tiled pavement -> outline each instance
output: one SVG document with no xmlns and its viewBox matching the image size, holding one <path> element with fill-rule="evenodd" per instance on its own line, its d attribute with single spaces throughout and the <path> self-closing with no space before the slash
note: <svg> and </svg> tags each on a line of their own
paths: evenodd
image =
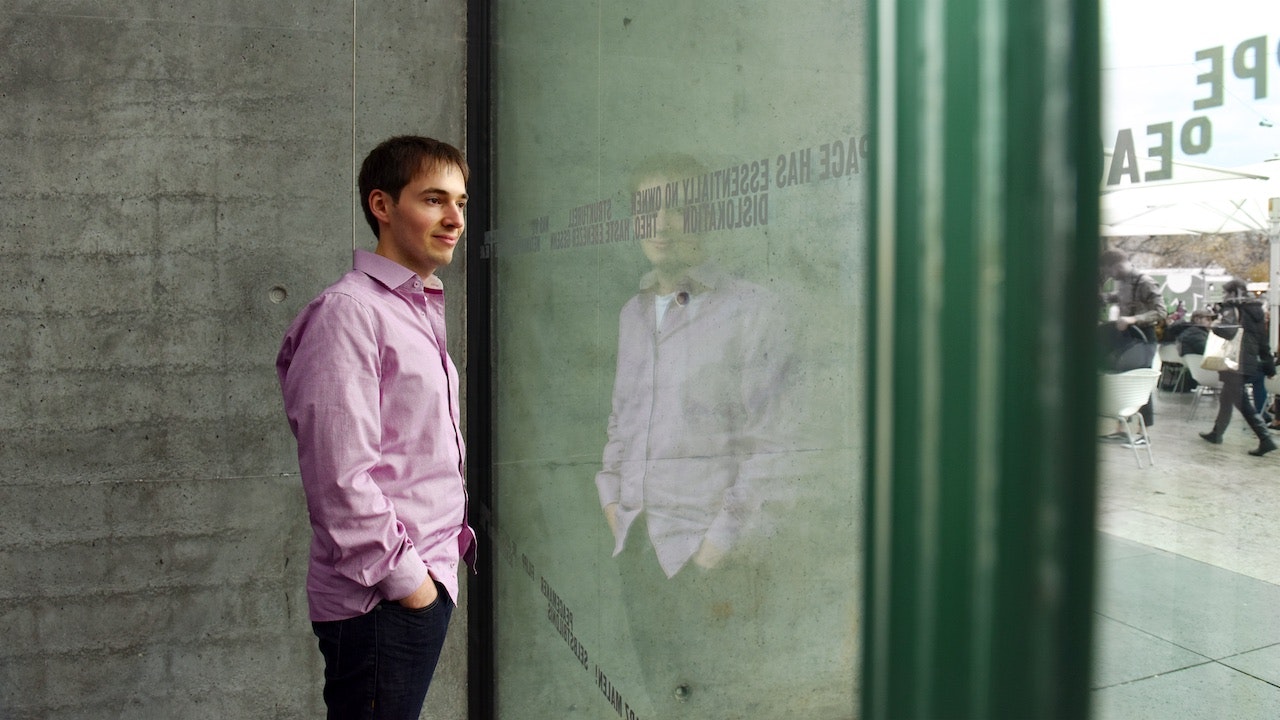
<svg viewBox="0 0 1280 720">
<path fill-rule="evenodd" d="M 1093 682 L 1095 720 L 1243 720 L 1280 718 L 1280 450 L 1258 459 L 1245 453 L 1257 443 L 1237 412 L 1221 446 L 1208 444 L 1196 434 L 1211 427 L 1217 399 L 1205 398 L 1190 420 L 1191 394 L 1159 392 L 1156 421 L 1150 431 L 1156 464 L 1139 470 L 1132 451 L 1112 443 L 1099 443 L 1099 573 Z"/>
</svg>

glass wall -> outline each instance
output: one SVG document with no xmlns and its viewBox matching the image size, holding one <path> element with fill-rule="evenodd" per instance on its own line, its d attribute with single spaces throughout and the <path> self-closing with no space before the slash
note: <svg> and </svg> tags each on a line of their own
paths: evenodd
<svg viewBox="0 0 1280 720">
<path fill-rule="evenodd" d="M 1265 355 L 1279 348 L 1257 321 L 1269 305 L 1274 329 L 1280 262 L 1280 221 L 1268 218 L 1268 199 L 1280 196 L 1280 94 L 1280 42 L 1277 6 L 1264 0 L 1223 0 L 1190 21 L 1153 0 L 1103 1 L 1103 172 L 1100 178 L 1102 247 L 1123 251 L 1142 278 L 1118 270 L 1113 279 L 1125 289 L 1150 284 L 1155 290 L 1146 306 L 1111 304 L 1119 318 L 1164 305 L 1166 323 L 1143 322 L 1153 342 L 1134 344 L 1139 362 L 1152 360 L 1159 369 L 1145 431 L 1132 421 L 1138 447 L 1117 431 L 1123 427 L 1109 418 L 1098 427 L 1099 561 L 1093 701 L 1097 720 L 1141 720 L 1170 717 L 1270 718 L 1280 716 L 1280 584 L 1277 452 L 1254 457 L 1262 442 L 1258 432 L 1276 433 L 1274 395 L 1280 386 L 1259 364 L 1257 373 L 1222 373 L 1202 367 L 1207 344 L 1213 326 L 1241 323 Z M 1247 281 L 1245 296 L 1227 299 L 1222 288 L 1232 277 Z M 1252 400 L 1267 417 L 1233 407 L 1232 395 Z M 1125 357 L 1107 370 L 1130 370 L 1134 361 Z M 1094 310 L 1105 319 L 1109 307 L 1095 305 Z"/>
<path fill-rule="evenodd" d="M 493 227 L 484 250 L 492 268 L 493 498 L 495 672 L 499 718 L 852 718 L 857 704 L 862 552 L 863 414 L 865 202 L 868 138 L 865 4 L 833 1 L 780 4 L 498 0 L 493 3 Z"/>
</svg>

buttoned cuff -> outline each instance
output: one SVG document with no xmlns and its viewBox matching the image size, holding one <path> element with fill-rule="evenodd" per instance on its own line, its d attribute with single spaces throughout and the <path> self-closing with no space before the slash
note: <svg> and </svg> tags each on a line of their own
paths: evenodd
<svg viewBox="0 0 1280 720">
<path fill-rule="evenodd" d="M 426 580 L 429 575 L 427 566 L 421 559 L 416 552 L 407 553 L 402 560 L 390 574 L 377 584 L 377 588 L 386 599 L 393 600 L 399 600 L 408 596 L 418 589 Z"/>
</svg>

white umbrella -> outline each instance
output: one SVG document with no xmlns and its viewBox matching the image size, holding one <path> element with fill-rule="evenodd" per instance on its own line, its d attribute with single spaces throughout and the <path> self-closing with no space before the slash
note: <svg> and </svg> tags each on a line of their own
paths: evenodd
<svg viewBox="0 0 1280 720">
<path fill-rule="evenodd" d="M 1144 235 L 1186 235 L 1219 234 L 1247 231 L 1261 231 L 1269 233 L 1271 249 L 1270 301 L 1272 316 L 1270 343 L 1274 349 L 1280 336 L 1280 299 L 1280 158 L 1238 168 L 1216 168 L 1174 162 L 1169 180 L 1103 186 L 1100 199 L 1101 236 Z M 1139 162 L 1139 178 L 1151 170 L 1149 161 L 1145 170 Z"/>
<path fill-rule="evenodd" d="M 1102 236 L 1163 235 L 1204 235 L 1267 230 L 1268 220 L 1266 200 L 1262 198 L 1240 198 L 1228 200 L 1196 200 L 1164 205 L 1146 205 L 1103 202 L 1101 232 Z"/>
<path fill-rule="evenodd" d="M 1171 165 L 1172 179 L 1102 187 L 1100 195 L 1101 224 L 1100 231 L 1103 236 L 1144 235 L 1196 235 L 1269 230 L 1268 202 L 1271 197 L 1280 197 L 1280 159 L 1241 168 L 1216 168 L 1176 162 Z M 1138 170 L 1145 176 L 1146 171 L 1140 163 Z"/>
</svg>

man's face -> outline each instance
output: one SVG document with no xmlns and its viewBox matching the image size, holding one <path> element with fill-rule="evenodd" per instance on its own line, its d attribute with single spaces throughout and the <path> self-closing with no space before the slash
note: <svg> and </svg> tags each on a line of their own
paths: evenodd
<svg viewBox="0 0 1280 720">
<path fill-rule="evenodd" d="M 651 237 L 641 240 L 641 247 L 646 257 L 655 268 L 672 273 L 684 271 L 701 264 L 706 257 L 699 238 L 683 232 L 681 212 L 675 209 L 664 208 L 657 213 L 655 234 Z M 665 186 L 667 179 L 660 177 L 652 177 L 640 184 L 641 188 Z"/>
<path fill-rule="evenodd" d="M 433 169 L 420 173 L 402 189 L 397 199 L 378 189 L 370 193 L 370 208 L 379 220 L 380 234 L 376 252 L 411 269 L 424 278 L 450 262 L 465 225 L 464 210 L 467 198 L 465 183 L 460 168 L 451 164 L 442 164 Z"/>
</svg>

